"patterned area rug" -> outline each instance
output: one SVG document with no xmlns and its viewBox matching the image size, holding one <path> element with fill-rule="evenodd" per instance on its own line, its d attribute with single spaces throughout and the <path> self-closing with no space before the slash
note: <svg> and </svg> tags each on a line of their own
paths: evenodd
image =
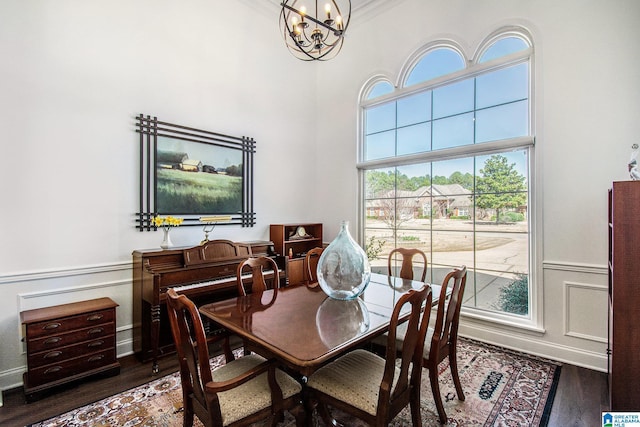
<svg viewBox="0 0 640 427">
<path fill-rule="evenodd" d="M 458 352 L 459 371 L 466 398 L 464 402 L 458 401 L 446 359 L 440 366 L 440 386 L 450 426 L 546 426 L 560 373 L 560 365 L 555 362 L 460 338 Z M 124 426 L 165 427 L 182 426 L 180 374 L 176 373 L 152 381 L 144 385 L 30 426 L 33 427 L 89 427 L 116 427 Z M 427 372 L 423 373 L 422 397 L 422 417 L 424 426 L 440 426 L 432 396 Z M 406 408 L 390 424 L 395 427 L 411 425 L 410 411 Z M 334 416 L 350 426 L 359 427 L 365 424 L 335 411 Z M 282 425 L 288 427 L 296 426 L 293 418 L 288 415 Z M 221 362 L 221 358 L 212 358 L 211 363 L 214 368 Z M 325 425 L 314 416 L 314 425 L 320 427 Z M 202 426 L 196 418 L 195 426 Z"/>
</svg>

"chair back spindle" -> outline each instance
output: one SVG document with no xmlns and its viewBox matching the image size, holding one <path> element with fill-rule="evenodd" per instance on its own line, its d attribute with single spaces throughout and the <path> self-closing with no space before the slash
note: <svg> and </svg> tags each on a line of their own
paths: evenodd
<svg viewBox="0 0 640 427">
<path fill-rule="evenodd" d="M 409 280 L 414 280 L 414 257 L 422 261 L 423 265 L 420 281 L 424 283 L 425 281 L 428 264 L 426 254 L 421 250 L 413 248 L 395 248 L 389 253 L 388 260 L 388 276 L 390 277 L 394 276 Z M 401 263 L 401 267 L 399 275 L 396 276 L 394 267 L 400 257 Z"/>
<path fill-rule="evenodd" d="M 305 262 L 307 266 L 307 274 L 308 278 L 307 285 L 309 287 L 314 287 L 318 286 L 317 275 L 317 267 L 319 259 L 323 252 L 325 248 L 317 247 L 312 249 L 307 252 Z"/>
<path fill-rule="evenodd" d="M 245 281 L 242 277 L 246 271 L 251 271 L 251 277 L 250 292 L 260 292 L 271 288 L 276 289 L 280 287 L 280 279 L 278 266 L 272 258 L 264 256 L 247 258 L 238 265 L 236 278 L 237 282 L 237 287 L 239 295 L 248 295 L 247 287 Z M 267 280 L 264 272 L 268 270 L 274 271 L 272 280 Z"/>
</svg>

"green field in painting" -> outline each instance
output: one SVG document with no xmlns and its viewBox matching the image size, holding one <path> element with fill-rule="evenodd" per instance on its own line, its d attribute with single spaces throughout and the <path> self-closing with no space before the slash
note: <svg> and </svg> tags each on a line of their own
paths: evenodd
<svg viewBox="0 0 640 427">
<path fill-rule="evenodd" d="M 157 211 L 163 214 L 201 214 L 224 213 L 235 213 L 242 210 L 242 178 L 237 176 L 230 176 L 222 174 L 215 174 L 200 172 L 190 172 L 173 169 L 157 169 Z"/>
</svg>

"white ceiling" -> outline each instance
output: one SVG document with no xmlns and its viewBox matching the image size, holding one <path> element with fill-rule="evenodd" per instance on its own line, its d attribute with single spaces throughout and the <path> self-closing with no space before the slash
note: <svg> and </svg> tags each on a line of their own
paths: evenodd
<svg viewBox="0 0 640 427">
<path fill-rule="evenodd" d="M 384 4 L 388 4 L 394 2 L 394 0 L 351 0 L 352 6 L 352 12 L 362 10 L 369 10 Z M 281 0 L 268 0 L 279 7 L 281 4 Z M 310 2 L 314 0 L 309 0 Z"/>
<path fill-rule="evenodd" d="M 352 0 L 352 10 L 356 10 L 368 8 L 373 8 L 377 6 L 381 6 L 382 4 L 386 4 L 391 2 L 394 0 Z"/>
</svg>

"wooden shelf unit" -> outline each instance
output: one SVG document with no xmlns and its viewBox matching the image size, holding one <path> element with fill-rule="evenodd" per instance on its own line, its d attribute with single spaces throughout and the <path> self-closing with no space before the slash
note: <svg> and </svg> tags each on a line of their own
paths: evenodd
<svg viewBox="0 0 640 427">
<path fill-rule="evenodd" d="M 99 373 L 114 375 L 119 373 L 120 365 L 116 358 L 116 321 L 115 310 L 118 305 L 109 298 L 100 298 L 91 300 L 36 309 L 21 312 L 21 319 L 25 333 L 25 339 L 27 350 L 27 371 L 23 374 L 24 391 L 28 401 L 35 399 L 40 392 L 53 387 Z"/>
<path fill-rule="evenodd" d="M 286 260 L 287 283 L 290 285 L 305 283 L 307 279 L 305 260 L 306 252 L 311 249 L 323 246 L 323 227 L 322 223 L 293 223 L 289 224 L 270 224 L 270 239 L 274 244 L 274 248 L 277 253 L 284 256 Z M 302 239 L 292 239 L 299 227 L 303 227 L 305 231 L 310 237 Z"/>
<path fill-rule="evenodd" d="M 640 359 L 638 355 L 640 348 L 640 244 L 640 181 L 621 181 L 614 182 L 608 196 L 608 237 L 609 243 L 608 276 L 608 374 L 610 406 L 610 411 L 637 411 L 640 407 Z"/>
</svg>

